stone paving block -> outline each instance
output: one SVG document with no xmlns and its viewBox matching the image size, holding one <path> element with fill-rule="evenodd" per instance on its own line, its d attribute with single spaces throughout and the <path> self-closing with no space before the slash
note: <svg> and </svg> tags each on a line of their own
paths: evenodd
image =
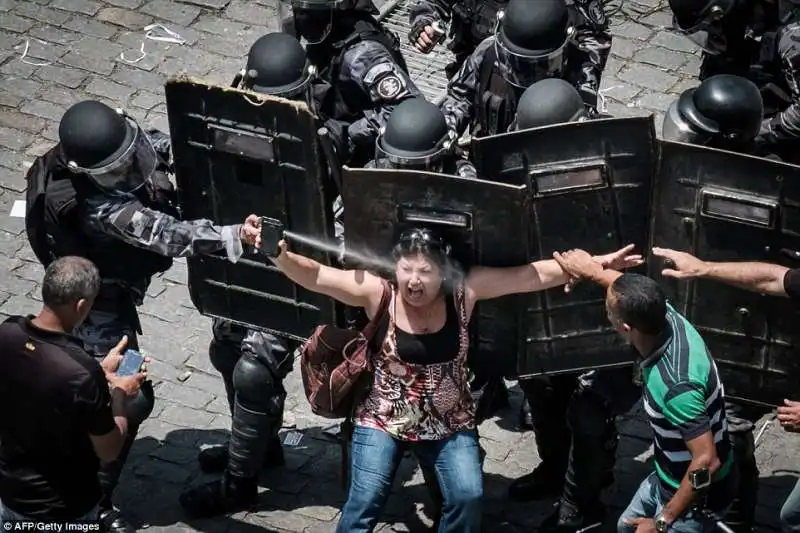
<svg viewBox="0 0 800 533">
<path fill-rule="evenodd" d="M 699 49 L 693 42 L 686 37 L 669 31 L 659 31 L 651 41 L 651 44 L 659 46 L 680 52 L 687 52 L 692 53 Z"/>
<path fill-rule="evenodd" d="M 5 49 L 11 49 L 20 44 L 25 42 L 25 37 L 21 35 L 14 33 L 0 30 L 0 48 Z"/>
<path fill-rule="evenodd" d="M 41 88 L 41 83 L 31 80 L 17 77 L 7 76 L 2 81 L 2 87 L 3 91 L 16 96 L 27 98 L 36 93 Z"/>
<path fill-rule="evenodd" d="M 138 434 L 138 438 L 150 438 L 162 443 L 166 441 L 169 436 L 174 433 L 180 432 L 183 428 L 179 426 L 169 423 L 161 419 L 149 418 L 141 424 Z M 194 446 L 196 442 L 196 437 L 193 442 L 189 443 L 178 441 L 176 445 Z M 173 443 L 175 442 L 173 437 Z"/>
<path fill-rule="evenodd" d="M 115 25 L 124 27 L 133 30 L 140 30 L 152 22 L 153 18 L 127 9 L 116 7 L 105 7 L 96 16 L 97 20 Z"/>
<path fill-rule="evenodd" d="M 4 291 L 20 297 L 25 297 L 34 291 L 39 280 L 32 281 L 24 279 L 16 275 L 17 271 L 24 263 L 16 259 L 8 259 L 0 261 L 0 265 L 5 272 L 14 269 L 13 275 L 8 275 L 4 278 L 2 287 Z"/>
<path fill-rule="evenodd" d="M 102 77 L 93 76 L 85 89 L 88 94 L 103 96 L 112 100 L 119 101 L 123 107 L 136 90 L 128 86 L 119 84 Z"/>
<path fill-rule="evenodd" d="M 0 307 L 0 312 L 7 315 L 24 315 L 37 314 L 40 310 L 40 306 L 34 301 L 24 296 L 19 296 L 13 295 L 4 302 Z"/>
<path fill-rule="evenodd" d="M 655 92 L 646 92 L 637 99 L 637 105 L 644 108 L 665 112 L 676 98 L 674 95 Z"/>
<path fill-rule="evenodd" d="M 37 262 L 28 262 L 23 265 L 14 271 L 14 275 L 21 279 L 36 283 L 40 282 L 43 279 L 45 270 L 41 264 Z"/>
<path fill-rule="evenodd" d="M 198 16 L 201 12 L 200 8 L 167 0 L 153 0 L 140 8 L 141 12 L 172 22 L 186 26 L 191 24 Z"/>
<path fill-rule="evenodd" d="M 26 167 L 26 162 L 31 163 L 21 154 L 4 148 L 0 148 L 0 166 L 24 172 L 29 168 L 29 163 Z"/>
<path fill-rule="evenodd" d="M 262 511 L 254 513 L 249 513 L 244 519 L 244 523 L 264 528 L 268 531 L 274 531 L 274 528 L 278 528 L 284 531 L 302 533 L 312 520 L 301 515 L 287 511 L 274 509 L 268 512 Z"/>
<path fill-rule="evenodd" d="M 184 406 L 196 409 L 202 409 L 214 399 L 214 395 L 205 391 L 188 386 L 184 384 L 179 385 L 172 383 L 162 383 L 155 389 L 156 397 L 166 399 L 174 403 L 180 404 Z"/>
<path fill-rule="evenodd" d="M 622 70 L 618 75 L 618 79 L 646 88 L 661 92 L 665 91 L 677 83 L 678 78 L 673 75 L 644 65 L 636 64 L 632 64 L 627 68 Z"/>
<path fill-rule="evenodd" d="M 21 112 L 30 114 L 38 117 L 55 121 L 60 121 L 66 109 L 60 105 L 42 101 L 32 101 L 25 104 L 20 108 Z"/>
<path fill-rule="evenodd" d="M 201 411 L 195 410 L 175 404 L 171 404 L 166 406 L 160 417 L 161 420 L 174 425 L 193 428 L 203 428 L 213 420 L 214 415 Z"/>
<path fill-rule="evenodd" d="M 639 50 L 634 56 L 634 61 L 654 66 L 661 69 L 677 70 L 688 62 L 694 56 L 684 52 L 677 52 L 663 48 L 657 47 L 647 47 Z"/>
<path fill-rule="evenodd" d="M 0 145 L 11 150 L 21 150 L 28 146 L 32 143 L 34 138 L 32 134 L 10 128 L 0 127 Z"/>
<path fill-rule="evenodd" d="M 30 29 L 35 23 L 35 21 L 29 18 L 25 18 L 14 14 L 6 13 L 0 17 L 0 29 L 6 30 L 12 32 L 19 33 L 23 33 Z"/>
<path fill-rule="evenodd" d="M 64 28 L 86 35 L 101 39 L 110 39 L 119 31 L 118 27 L 96 20 L 80 16 L 75 16 L 63 25 Z M 115 52 L 114 55 L 119 52 Z"/>
<path fill-rule="evenodd" d="M 213 376 L 199 372 L 193 372 L 190 377 L 186 380 L 186 384 L 208 392 L 218 397 L 224 397 L 226 393 L 222 381 L 217 374 Z"/>
<path fill-rule="evenodd" d="M 615 36 L 612 45 L 611 54 L 623 58 L 628 59 L 632 58 L 635 52 L 640 49 L 642 43 L 620 37 Z"/>
<path fill-rule="evenodd" d="M 23 193 L 26 188 L 26 183 L 24 174 L 22 172 L 9 169 L 5 167 L 0 167 L 0 188 L 6 189 L 18 193 Z"/>
<path fill-rule="evenodd" d="M 52 65 L 44 66 L 37 70 L 36 75 L 38 78 L 46 82 L 53 82 L 57 84 L 65 86 L 71 89 L 76 89 L 81 86 L 89 75 L 87 72 L 73 68 Z M 50 99 L 43 97 L 47 92 L 60 90 L 58 87 L 48 86 L 42 92 L 42 97 L 56 103 L 63 103 L 65 102 L 50 98 Z M 74 99 L 84 95 L 70 91 L 65 91 L 69 94 L 76 95 L 71 98 L 64 98 L 61 100 L 74 101 L 80 101 Z"/>
<path fill-rule="evenodd" d="M 15 12 L 19 15 L 35 21 L 44 22 L 50 24 L 59 25 L 65 22 L 70 17 L 70 13 L 36 5 L 28 2 L 18 2 L 15 8 Z"/>
<path fill-rule="evenodd" d="M 100 10 L 101 4 L 98 2 L 91 0 L 52 0 L 51 7 L 68 11 L 76 12 L 91 16 L 95 15 Z"/>
<path fill-rule="evenodd" d="M 164 76 L 154 73 L 147 72 L 126 66 L 122 66 L 110 79 L 120 84 L 141 89 L 147 89 L 153 91 L 163 91 L 163 86 L 166 80 Z"/>
<path fill-rule="evenodd" d="M 198 45 L 201 49 L 228 57 L 243 61 L 246 56 L 254 40 L 246 36 L 231 36 L 222 37 L 214 35 L 201 39 Z"/>
<path fill-rule="evenodd" d="M 108 4 L 113 6 L 118 7 L 124 8 L 132 10 L 137 8 L 143 4 L 145 0 L 103 0 Z"/>
<path fill-rule="evenodd" d="M 82 36 L 82 35 L 73 31 L 66 30 L 62 28 L 44 24 L 40 24 L 30 30 L 28 33 L 30 37 L 50 42 L 62 44 L 67 44 L 79 40 Z"/>
<path fill-rule="evenodd" d="M 15 50 L 14 58 L 5 63 L 0 69 L 0 72 L 6 75 L 6 79 L 28 79 L 35 70 L 38 67 L 20 60 L 22 49 L 19 50 Z"/>
<path fill-rule="evenodd" d="M 652 30 L 646 26 L 631 21 L 627 21 L 612 27 L 612 34 L 615 36 L 620 36 L 628 39 L 641 41 L 649 39 L 652 34 Z"/>
<path fill-rule="evenodd" d="M 196 22 L 191 26 L 200 31 L 222 36 L 242 36 L 253 37 L 253 40 L 257 39 L 261 33 L 257 28 L 249 25 L 236 22 L 220 17 L 216 14 L 201 15 Z"/>
<path fill-rule="evenodd" d="M 164 98 L 160 95 L 147 91 L 141 91 L 131 100 L 131 105 L 148 110 L 163 102 Z"/>
<path fill-rule="evenodd" d="M 16 129 L 31 133 L 37 133 L 43 130 L 46 125 L 46 120 L 35 116 L 15 111 L 0 111 L 0 126 Z"/>
<path fill-rule="evenodd" d="M 2 88 L 0 87 L 0 106 L 11 108 L 17 107 L 21 103 L 23 99 L 21 97 L 8 93 L 1 91 Z"/>
<path fill-rule="evenodd" d="M 255 25 L 266 25 L 269 19 L 273 18 L 277 15 L 276 10 L 260 6 L 254 5 L 244 0 L 232 0 L 225 11 L 225 15 L 232 20 Z"/>
</svg>

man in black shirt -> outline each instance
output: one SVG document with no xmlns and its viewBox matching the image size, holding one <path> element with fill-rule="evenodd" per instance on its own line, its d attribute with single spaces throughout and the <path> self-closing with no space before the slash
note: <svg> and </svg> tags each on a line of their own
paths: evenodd
<svg viewBox="0 0 800 533">
<path fill-rule="evenodd" d="M 99 463 L 113 461 L 122 449 L 127 431 L 126 401 L 137 394 L 145 373 L 122 378 L 114 374 L 121 360 L 127 341 L 125 336 L 100 364 L 86 352 L 81 342 L 68 334 L 86 318 L 100 287 L 98 269 L 87 259 L 69 256 L 53 261 L 46 270 L 42 287 L 43 308 L 37 317 L 12 316 L 0 325 L 0 522 L 11 520 L 96 520 L 101 493 L 98 477 Z"/>
<path fill-rule="evenodd" d="M 781 265 L 759 262 L 717 262 L 703 261 L 690 254 L 670 249 L 653 247 L 653 254 L 672 263 L 662 271 L 662 275 L 678 279 L 688 279 L 697 278 L 719 282 L 738 287 L 742 289 L 774 296 L 787 297 L 796 302 L 800 302 L 800 268 L 791 269 Z M 800 481 L 798 481 L 781 509 L 780 515 L 783 532 L 800 532 Z M 785 405 L 777 408 L 779 422 L 788 430 L 797 431 L 800 427 L 800 402 L 786 399 Z"/>
</svg>

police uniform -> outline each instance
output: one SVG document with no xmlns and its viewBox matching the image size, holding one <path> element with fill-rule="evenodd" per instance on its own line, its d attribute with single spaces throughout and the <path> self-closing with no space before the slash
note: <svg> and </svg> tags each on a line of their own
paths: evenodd
<svg viewBox="0 0 800 533">
<path fill-rule="evenodd" d="M 222 376 L 232 417 L 231 437 L 227 446 L 218 446 L 204 449 L 199 456 L 200 467 L 206 472 L 225 471 L 220 479 L 189 489 L 181 495 L 180 502 L 186 512 L 193 517 L 205 517 L 238 510 L 252 503 L 256 496 L 255 481 L 263 467 L 284 465 L 284 457 L 278 433 L 282 426 L 286 391 L 282 382 L 293 368 L 295 343 L 266 332 L 256 330 L 215 317 L 212 327 L 213 337 L 209 347 L 209 360 Z M 312 85 L 315 74 L 299 41 L 292 35 L 277 32 L 263 35 L 251 46 L 245 66 L 231 84 L 236 88 L 306 102 L 313 110 Z"/>
<path fill-rule="evenodd" d="M 379 131 L 396 105 L 404 100 L 421 94 L 408 75 L 408 70 L 400 51 L 399 39 L 380 24 L 374 17 L 378 12 L 370 0 L 281 0 L 282 18 L 292 23 L 283 25 L 297 36 L 307 40 L 306 51 L 311 64 L 317 69 L 314 91 L 317 111 L 335 140 L 338 158 L 341 163 L 356 167 L 362 167 L 373 158 L 375 142 Z"/>
<path fill-rule="evenodd" d="M 707 78 L 697 87 L 684 91 L 678 99 L 670 105 L 664 118 L 662 133 L 663 139 L 701 145 L 778 160 L 778 155 L 768 152 L 768 145 L 755 142 L 761 129 L 764 112 L 764 102 L 758 86 L 746 77 L 729 74 L 716 74 Z M 753 431 L 755 423 L 769 411 L 727 398 L 726 403 L 726 414 L 735 457 L 739 472 L 739 484 L 736 496 L 725 518 L 728 525 L 739 533 L 744 533 L 754 530 L 759 473 L 754 455 L 755 445 Z"/>
<path fill-rule="evenodd" d="M 128 336 L 128 348 L 137 350 L 141 330 L 136 306 L 141 305 L 153 275 L 170 269 L 172 258 L 222 251 L 234 262 L 242 255 L 241 226 L 216 226 L 210 220 L 180 221 L 175 204 L 175 191 L 168 178 L 170 145 L 168 136 L 158 131 L 145 132 L 130 118 L 96 101 L 84 101 L 72 106 L 62 118 L 59 129 L 60 143 L 36 161 L 28 173 L 28 208 L 26 225 L 29 241 L 37 256 L 46 265 L 60 256 L 75 255 L 84 257 L 97 264 L 102 280 L 101 290 L 88 317 L 75 333 L 95 357 L 104 358 L 124 334 Z M 133 531 L 112 504 L 111 497 L 139 427 L 152 411 L 154 398 L 151 384 L 147 381 L 128 411 L 128 435 L 122 451 L 116 460 L 102 466 L 99 474 L 103 495 L 100 507 L 103 526 L 112 531 Z"/>
<path fill-rule="evenodd" d="M 417 0 L 409 9 L 409 22 L 411 29 L 408 37 L 413 44 L 426 26 L 438 24 L 440 28 L 444 26 L 449 28 L 448 36 L 450 40 L 448 47 L 455 56 L 454 61 L 446 66 L 445 71 L 448 79 L 453 77 L 467 58 L 474 52 L 477 46 L 494 32 L 498 12 L 506 6 L 508 0 Z"/>
<path fill-rule="evenodd" d="M 471 127 L 474 136 L 487 136 L 506 132 L 514 117 L 519 96 L 525 88 L 544 77 L 557 77 L 565 79 L 578 88 L 588 106 L 595 108 L 602 75 L 610 50 L 612 39 L 606 18 L 599 1 L 595 0 L 567 5 L 563 0 L 530 3 L 510 0 L 493 35 L 481 42 L 448 85 L 447 95 L 441 105 L 450 127 L 460 134 Z M 529 46 L 529 53 L 516 55 L 513 50 Z M 523 61 L 523 57 L 537 55 L 536 63 Z M 526 42 L 514 43 L 513 39 Z"/>
<path fill-rule="evenodd" d="M 739 0 L 730 3 L 704 0 L 669 0 L 674 16 L 674 27 L 704 49 L 700 73 L 701 81 L 718 74 L 732 74 L 748 78 L 756 84 L 762 93 L 765 115 L 756 142 L 785 161 L 796 162 L 796 144 L 800 134 L 800 48 L 800 5 L 793 0 L 743 2 Z M 715 11 L 715 20 L 701 18 L 696 14 Z"/>
</svg>

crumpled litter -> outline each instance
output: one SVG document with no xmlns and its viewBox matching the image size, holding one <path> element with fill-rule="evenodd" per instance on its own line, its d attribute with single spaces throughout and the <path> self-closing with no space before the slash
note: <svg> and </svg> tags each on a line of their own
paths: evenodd
<svg viewBox="0 0 800 533">
<path fill-rule="evenodd" d="M 26 59 L 30 46 L 30 39 L 27 39 L 25 43 L 24 49 L 19 59 L 22 62 L 29 65 L 38 67 L 43 66 L 47 66 L 53 63 L 48 61 L 42 62 L 36 62 Z M 49 43 L 36 39 L 40 44 L 46 45 Z"/>
<path fill-rule="evenodd" d="M 187 41 L 183 38 L 178 33 L 171 30 L 162 24 L 156 23 L 144 27 L 145 34 L 144 39 L 141 44 L 140 51 L 140 56 L 134 59 L 129 59 L 125 57 L 125 52 L 120 53 L 120 59 L 125 62 L 131 64 L 138 63 L 146 57 L 145 44 L 147 40 L 171 43 L 181 45 L 186 44 Z M 158 35 L 156 30 L 160 30 L 162 34 Z"/>
</svg>

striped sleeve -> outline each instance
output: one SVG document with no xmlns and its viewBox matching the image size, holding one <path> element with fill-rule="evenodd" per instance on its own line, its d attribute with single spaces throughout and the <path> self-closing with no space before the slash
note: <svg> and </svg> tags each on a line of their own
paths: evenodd
<svg viewBox="0 0 800 533">
<path fill-rule="evenodd" d="M 681 434 L 684 440 L 691 440 L 703 434 L 711 429 L 711 422 L 707 414 L 704 388 L 698 383 L 685 381 L 673 385 L 666 394 L 664 404 L 664 415 L 668 421 L 676 427 Z"/>
</svg>

